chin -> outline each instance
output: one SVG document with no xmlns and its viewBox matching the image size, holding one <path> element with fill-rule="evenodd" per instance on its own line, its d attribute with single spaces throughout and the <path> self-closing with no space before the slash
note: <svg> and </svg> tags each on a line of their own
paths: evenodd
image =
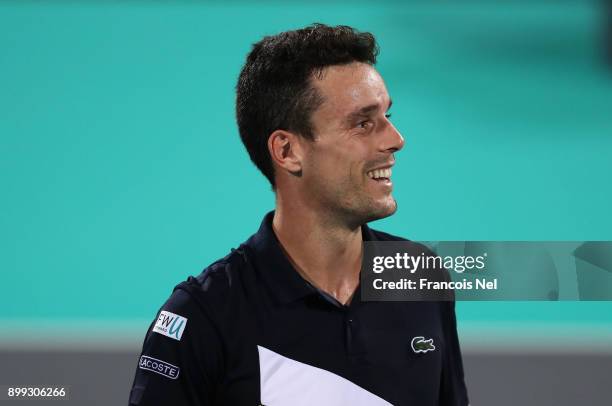
<svg viewBox="0 0 612 406">
<path fill-rule="evenodd" d="M 397 202 L 392 198 L 390 202 L 385 202 L 374 207 L 370 207 L 366 214 L 364 218 L 363 224 L 374 221 L 382 219 L 390 216 L 394 214 L 397 210 Z"/>
</svg>

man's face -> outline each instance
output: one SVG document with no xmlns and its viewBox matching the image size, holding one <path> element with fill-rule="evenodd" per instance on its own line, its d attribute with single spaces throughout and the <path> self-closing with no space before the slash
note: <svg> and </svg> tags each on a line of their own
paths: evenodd
<svg viewBox="0 0 612 406">
<path fill-rule="evenodd" d="M 306 192 L 312 204 L 329 211 L 332 218 L 356 226 L 391 215 L 397 210 L 397 204 L 391 194 L 393 186 L 390 177 L 391 168 L 395 162 L 393 153 L 403 148 L 404 141 L 387 116 L 391 102 L 383 80 L 377 71 L 369 65 L 361 63 L 353 63 L 346 65 L 326 67 L 321 78 L 313 77 L 312 82 L 324 101 L 311 117 L 315 141 L 305 143 L 306 151 L 302 172 Z"/>
</svg>

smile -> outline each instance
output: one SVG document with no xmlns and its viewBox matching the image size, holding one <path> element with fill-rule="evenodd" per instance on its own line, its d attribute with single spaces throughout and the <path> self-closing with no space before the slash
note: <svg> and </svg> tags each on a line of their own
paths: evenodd
<svg viewBox="0 0 612 406">
<path fill-rule="evenodd" d="M 385 169 L 380 169 L 369 171 L 366 173 L 369 178 L 376 180 L 383 180 L 390 179 L 391 177 L 392 172 L 391 168 L 387 168 Z"/>
</svg>

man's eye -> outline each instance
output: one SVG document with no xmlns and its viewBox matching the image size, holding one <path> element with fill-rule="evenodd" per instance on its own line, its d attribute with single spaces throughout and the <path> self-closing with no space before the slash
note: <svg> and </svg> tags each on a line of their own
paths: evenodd
<svg viewBox="0 0 612 406">
<path fill-rule="evenodd" d="M 388 120 L 389 119 L 392 117 L 392 113 L 386 113 L 385 116 Z"/>
<path fill-rule="evenodd" d="M 358 123 L 358 127 L 364 129 L 368 128 L 371 124 L 371 121 L 369 120 L 365 120 Z"/>
</svg>

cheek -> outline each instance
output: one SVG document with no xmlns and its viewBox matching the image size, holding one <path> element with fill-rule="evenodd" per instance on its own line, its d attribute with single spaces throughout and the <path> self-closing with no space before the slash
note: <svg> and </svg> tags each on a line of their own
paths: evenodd
<svg viewBox="0 0 612 406">
<path fill-rule="evenodd" d="M 334 157 L 334 158 L 323 160 L 317 162 L 317 167 L 313 168 L 320 178 L 327 182 L 332 183 L 336 185 L 345 184 L 345 185 L 362 183 L 362 178 L 361 169 L 355 163 L 349 162 L 341 157 Z"/>
<path fill-rule="evenodd" d="M 315 150 L 309 155 L 307 160 L 305 163 L 305 168 L 311 175 L 316 177 L 323 176 L 327 177 L 338 171 L 342 166 L 342 157 L 338 155 L 335 151 L 323 150 Z"/>
<path fill-rule="evenodd" d="M 345 144 L 341 146 L 335 145 L 327 145 L 323 148 L 312 151 L 304 165 L 305 173 L 309 177 L 315 177 L 317 181 L 321 181 L 332 182 L 337 185 L 341 183 L 348 184 L 362 184 L 365 179 L 362 162 L 357 158 L 358 152 L 355 145 L 347 145 Z"/>
</svg>

